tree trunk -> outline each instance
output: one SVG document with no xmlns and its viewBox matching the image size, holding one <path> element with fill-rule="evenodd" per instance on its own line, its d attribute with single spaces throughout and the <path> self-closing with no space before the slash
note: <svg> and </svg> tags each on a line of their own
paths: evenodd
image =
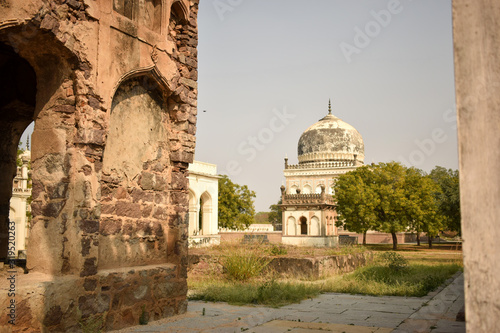
<svg viewBox="0 0 500 333">
<path fill-rule="evenodd" d="M 432 237 L 429 233 L 428 235 L 427 233 L 428 239 L 429 248 L 432 248 Z"/>
<path fill-rule="evenodd" d="M 366 232 L 367 234 L 366 230 L 363 234 L 363 246 L 367 245 L 366 244 Z"/>
<path fill-rule="evenodd" d="M 421 245 L 420 240 L 420 232 L 417 231 L 416 237 L 417 241 L 417 246 L 420 246 Z"/>
<path fill-rule="evenodd" d="M 391 232 L 392 237 L 393 241 L 393 250 L 397 250 L 397 237 L 395 232 Z"/>
</svg>

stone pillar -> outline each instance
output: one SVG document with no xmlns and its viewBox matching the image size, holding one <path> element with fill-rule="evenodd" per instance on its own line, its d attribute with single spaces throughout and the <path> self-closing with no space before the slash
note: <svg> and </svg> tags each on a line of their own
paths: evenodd
<svg viewBox="0 0 500 333">
<path fill-rule="evenodd" d="M 453 15 L 456 95 L 458 112 L 458 128 L 460 171 L 460 181 L 463 245 L 465 272 L 465 291 L 467 332 L 496 332 L 500 323 L 500 300 L 497 295 L 500 288 L 500 266 L 498 265 L 500 249 L 500 174 L 497 169 L 500 164 L 500 154 L 498 150 L 500 143 L 500 4 L 497 0 L 453 0 Z"/>
</svg>

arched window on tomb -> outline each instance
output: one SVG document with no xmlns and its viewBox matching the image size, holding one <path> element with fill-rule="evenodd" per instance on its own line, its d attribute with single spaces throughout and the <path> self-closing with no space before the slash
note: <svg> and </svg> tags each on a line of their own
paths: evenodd
<svg viewBox="0 0 500 333">
<path fill-rule="evenodd" d="M 302 193 L 305 194 L 311 194 L 312 192 L 312 187 L 310 185 L 306 184 L 303 188 L 303 189 Z"/>
<path fill-rule="evenodd" d="M 291 187 L 289 191 L 289 194 L 297 194 L 297 189 L 299 188 L 295 185 L 291 186 Z"/>
<path fill-rule="evenodd" d="M 290 216 L 287 221 L 287 235 L 291 236 L 295 236 L 296 234 L 296 220 L 294 217 Z"/>
<path fill-rule="evenodd" d="M 310 234 L 314 236 L 319 236 L 320 234 L 320 225 L 318 217 L 315 216 L 311 218 L 311 227 Z"/>
<path fill-rule="evenodd" d="M 321 185 L 318 185 L 316 188 L 315 193 L 317 194 L 321 194 Z"/>
<path fill-rule="evenodd" d="M 212 198 L 208 192 L 204 192 L 201 196 L 199 205 L 200 209 L 199 218 L 199 226 L 198 224 L 199 231 L 199 235 L 206 235 L 210 233 L 210 229 L 212 210 Z"/>
<path fill-rule="evenodd" d="M 301 235 L 307 235 L 307 218 L 303 216 L 302 216 L 299 221 L 300 221 L 300 225 Z"/>
<path fill-rule="evenodd" d="M 171 21 L 172 21 L 176 24 L 181 24 L 188 20 L 187 13 L 187 9 L 182 2 L 183 1 L 178 0 L 174 1 L 171 7 Z"/>
<path fill-rule="evenodd" d="M 198 210 L 199 208 L 195 193 L 190 189 L 189 190 L 189 235 L 196 235 L 198 230 L 197 226 L 198 220 L 197 215 L 198 217 Z"/>
<path fill-rule="evenodd" d="M 134 5 L 134 0 L 113 0 L 113 7 L 114 11 L 132 20 L 133 19 Z"/>
</svg>

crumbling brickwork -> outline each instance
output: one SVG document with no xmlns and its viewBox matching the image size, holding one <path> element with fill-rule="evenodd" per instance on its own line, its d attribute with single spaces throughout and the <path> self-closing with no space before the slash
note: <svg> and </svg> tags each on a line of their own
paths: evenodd
<svg viewBox="0 0 500 333">
<path fill-rule="evenodd" d="M 187 265 L 188 191 L 187 168 L 194 156 L 197 107 L 197 22 L 198 0 L 1 0 L 0 8 L 0 85 L 11 92 L 0 94 L 0 149 L 2 172 L 0 179 L 0 257 L 7 258 L 7 238 L 8 206 L 15 169 L 16 147 L 22 132 L 31 121 L 36 121 L 32 141 L 33 214 L 27 264 L 29 274 L 16 276 L 16 325 L 8 328 L 56 331 L 66 331 L 79 328 L 82 322 L 91 319 L 101 319 L 106 330 L 139 324 L 140 315 L 155 319 L 186 311 L 186 271 Z M 2 308 L 11 301 L 2 289 L 0 299 Z M 0 325 L 8 325 L 8 317 L 2 313 Z"/>
</svg>

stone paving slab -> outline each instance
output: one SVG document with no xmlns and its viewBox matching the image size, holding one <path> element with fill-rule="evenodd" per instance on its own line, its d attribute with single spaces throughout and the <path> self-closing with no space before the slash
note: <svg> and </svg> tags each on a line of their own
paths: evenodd
<svg viewBox="0 0 500 333">
<path fill-rule="evenodd" d="M 465 331 L 465 322 L 456 322 L 455 318 L 459 310 L 464 304 L 464 278 L 462 273 L 457 277 L 452 282 L 426 303 L 417 311 L 406 319 L 405 321 L 394 330 L 394 333 L 464 333 Z"/>
<path fill-rule="evenodd" d="M 256 306 L 234 306 L 223 303 L 211 303 L 199 301 L 189 301 L 187 314 L 153 322 L 146 326 L 139 326 L 117 331 L 115 333 L 163 332 L 196 333 L 213 333 L 253 332 L 257 333 L 278 332 L 314 332 L 325 331 L 330 332 L 363 333 L 375 332 L 380 333 L 392 332 L 399 333 L 460 333 L 465 332 L 465 323 L 455 321 L 455 316 L 464 304 L 463 291 L 463 274 L 460 274 L 451 284 L 430 296 L 421 298 L 411 297 L 380 297 L 331 293 L 323 294 L 313 299 L 305 300 L 298 304 L 287 305 L 278 309 Z"/>
</svg>

